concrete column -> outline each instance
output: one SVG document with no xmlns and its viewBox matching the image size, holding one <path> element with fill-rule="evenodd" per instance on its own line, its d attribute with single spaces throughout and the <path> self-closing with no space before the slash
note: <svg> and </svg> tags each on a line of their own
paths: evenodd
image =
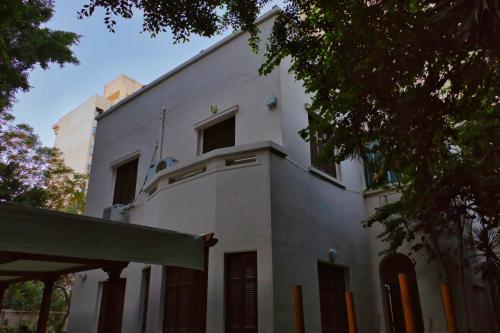
<svg viewBox="0 0 500 333">
<path fill-rule="evenodd" d="M 52 277 L 43 281 L 44 285 L 44 288 L 42 300 L 40 308 L 37 329 L 37 333 L 46 333 L 51 301 L 52 296 L 53 288 L 56 278 Z"/>
<path fill-rule="evenodd" d="M 458 333 L 457 323 L 456 322 L 455 313 L 452 302 L 449 287 L 447 283 L 442 283 L 441 286 L 441 294 L 443 301 L 444 309 L 446 318 L 448 325 L 448 329 L 450 333 Z"/>
<path fill-rule="evenodd" d="M 355 311 L 354 305 L 353 296 L 352 292 L 346 291 L 345 295 L 347 311 L 348 319 L 348 325 L 349 333 L 357 333 L 357 327 Z"/>
<path fill-rule="evenodd" d="M 405 273 L 399 273 L 398 276 L 400 286 L 400 290 L 402 302 L 404 316 L 406 328 L 406 333 L 416 333 L 415 323 L 413 315 L 413 311 L 411 297 L 411 292 L 407 274 Z"/>
</svg>

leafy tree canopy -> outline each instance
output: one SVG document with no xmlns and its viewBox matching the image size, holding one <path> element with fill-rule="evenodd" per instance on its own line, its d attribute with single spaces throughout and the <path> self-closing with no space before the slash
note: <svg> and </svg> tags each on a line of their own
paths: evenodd
<svg viewBox="0 0 500 333">
<path fill-rule="evenodd" d="M 0 166 L 0 201 L 14 202 L 27 205 L 46 208 L 75 213 L 82 213 L 84 208 L 86 185 L 86 176 L 75 172 L 65 165 L 60 153 L 57 149 L 43 146 L 31 127 L 25 124 L 14 124 L 14 118 L 9 112 L 2 112 L 0 116 Z"/>
<path fill-rule="evenodd" d="M 53 0 L 1 0 L 0 6 L 0 112 L 10 107 L 14 101 L 16 92 L 29 90 L 28 75 L 37 65 L 46 70 L 50 63 L 56 63 L 62 66 L 67 63 L 78 64 L 77 60 L 69 48 L 78 41 L 79 36 L 74 33 L 49 29 L 41 26 L 49 21 L 53 13 Z"/>
</svg>

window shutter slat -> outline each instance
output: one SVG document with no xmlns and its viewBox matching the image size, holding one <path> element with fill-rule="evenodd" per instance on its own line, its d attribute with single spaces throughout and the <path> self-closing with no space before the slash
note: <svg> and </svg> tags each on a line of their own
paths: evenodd
<svg viewBox="0 0 500 333">
<path fill-rule="evenodd" d="M 226 326 L 226 333 L 256 333 L 258 326 L 257 303 L 257 257 L 255 252 L 249 252 L 245 253 L 226 254 Z"/>
</svg>

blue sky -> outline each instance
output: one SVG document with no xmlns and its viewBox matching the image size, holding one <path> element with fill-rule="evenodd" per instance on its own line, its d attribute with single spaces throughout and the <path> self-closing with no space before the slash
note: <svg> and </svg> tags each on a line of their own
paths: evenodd
<svg viewBox="0 0 500 333">
<path fill-rule="evenodd" d="M 96 12 L 93 17 L 82 20 L 77 19 L 77 11 L 88 1 L 84 0 L 56 0 L 54 17 L 48 24 L 49 28 L 75 32 L 82 36 L 78 45 L 72 48 L 80 62 L 78 66 L 68 65 L 63 68 L 53 65 L 47 70 L 36 69 L 29 75 L 29 81 L 32 87 L 28 93 L 17 93 L 17 101 L 14 105 L 13 112 L 17 121 L 30 124 L 46 146 L 53 146 L 54 136 L 51 127 L 59 118 L 96 93 L 102 95 L 105 84 L 121 74 L 125 74 L 145 84 L 150 82 L 221 39 L 224 35 L 211 38 L 192 37 L 188 43 L 174 45 L 170 33 L 165 33 L 153 39 L 146 33 L 141 33 L 142 15 L 137 15 L 131 20 L 118 20 L 116 33 L 108 32 L 103 22 L 102 12 Z M 269 10 L 275 4 L 281 5 L 283 1 L 275 0 L 263 10 Z"/>
</svg>

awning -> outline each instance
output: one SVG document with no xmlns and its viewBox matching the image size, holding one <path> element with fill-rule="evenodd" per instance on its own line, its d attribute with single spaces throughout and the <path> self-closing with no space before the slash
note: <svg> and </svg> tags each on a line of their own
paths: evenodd
<svg viewBox="0 0 500 333">
<path fill-rule="evenodd" d="M 214 243 L 214 239 L 210 240 L 210 237 L 193 235 L 166 230 L 112 221 L 7 203 L 0 203 L 0 284 L 37 278 L 44 275 L 58 275 L 132 262 L 176 266 L 204 270 L 205 250 L 209 242 Z"/>
</svg>

